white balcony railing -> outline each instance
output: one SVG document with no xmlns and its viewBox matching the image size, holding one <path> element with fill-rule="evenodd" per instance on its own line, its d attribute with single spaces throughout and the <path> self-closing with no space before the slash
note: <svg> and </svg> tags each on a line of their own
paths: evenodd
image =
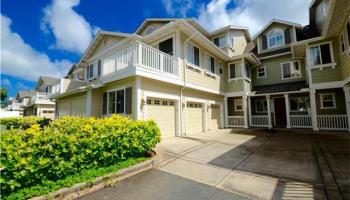
<svg viewBox="0 0 350 200">
<path fill-rule="evenodd" d="M 290 124 L 292 128 L 311 128 L 312 126 L 312 120 L 311 115 L 290 115 Z"/>
<path fill-rule="evenodd" d="M 322 130 L 348 130 L 349 124 L 348 126 L 347 115 L 318 115 L 317 117 L 319 129 Z"/>
<path fill-rule="evenodd" d="M 52 87 L 52 92 L 51 96 L 55 96 L 55 95 L 64 93 L 68 91 L 71 91 L 77 89 L 82 86 L 85 86 L 86 84 L 86 82 L 81 80 L 69 79 L 61 79 L 55 83 Z"/>
<path fill-rule="evenodd" d="M 31 98 L 29 104 L 33 104 L 42 102 L 49 101 L 49 94 L 47 93 L 38 92 L 33 96 Z"/>
<path fill-rule="evenodd" d="M 268 115 L 252 115 L 251 118 L 251 126 L 260 127 L 268 127 L 269 122 L 268 121 Z"/>
<path fill-rule="evenodd" d="M 163 73 L 167 75 L 178 77 L 179 75 L 179 70 L 178 63 L 176 58 L 172 56 L 162 52 L 157 49 L 142 43 L 138 41 L 133 41 L 119 47 L 113 55 L 104 60 L 103 69 L 103 75 L 107 75 L 112 73 L 117 72 L 129 67 L 141 67 L 155 71 Z"/>
<path fill-rule="evenodd" d="M 244 127 L 245 124 L 244 120 L 244 116 L 227 116 L 227 126 L 230 127 Z"/>
</svg>

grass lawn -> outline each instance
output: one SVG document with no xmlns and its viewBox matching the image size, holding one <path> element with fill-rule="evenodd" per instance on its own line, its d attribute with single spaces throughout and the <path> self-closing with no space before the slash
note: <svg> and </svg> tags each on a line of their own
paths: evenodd
<svg viewBox="0 0 350 200">
<path fill-rule="evenodd" d="M 126 160 L 107 167 L 96 168 L 94 169 L 84 170 L 77 174 L 72 175 L 60 180 L 54 181 L 45 180 L 41 185 L 38 185 L 21 189 L 13 193 L 8 196 L 2 196 L 1 199 L 10 200 L 20 200 L 42 195 L 50 193 L 62 188 L 66 187 L 70 187 L 77 183 L 90 182 L 94 181 L 98 177 L 106 175 L 110 173 L 119 171 L 120 170 L 136 164 L 150 159 L 145 157 L 141 157 L 139 158 L 130 158 Z"/>
</svg>

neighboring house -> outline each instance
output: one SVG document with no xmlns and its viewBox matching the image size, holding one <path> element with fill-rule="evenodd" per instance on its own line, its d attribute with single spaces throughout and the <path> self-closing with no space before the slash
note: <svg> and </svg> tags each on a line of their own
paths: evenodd
<svg viewBox="0 0 350 200">
<path fill-rule="evenodd" d="M 67 76 L 52 87 L 53 93 L 50 97 L 57 102 L 57 117 L 68 115 L 104 117 L 116 113 L 144 120 L 153 119 L 158 123 L 163 137 L 180 136 L 227 127 L 296 127 L 337 130 L 349 130 L 350 109 L 349 100 L 349 43 L 344 44 L 344 53 L 340 55 L 338 43 L 340 30 L 343 30 L 343 40 L 348 42 L 349 5 L 345 0 L 325 1 L 314 1 L 310 7 L 310 25 L 303 27 L 298 24 L 274 19 L 252 39 L 246 27 L 228 26 L 209 33 L 193 19 L 147 19 L 133 34 L 99 31 L 77 65 L 70 70 Z M 319 44 L 330 40 L 333 48 L 320 47 L 318 51 L 312 48 Z M 327 53 L 334 56 L 333 62 L 327 62 Z M 321 61 L 315 65 L 311 64 L 312 59 Z M 321 74 L 333 74 L 329 77 Z M 336 22 L 329 22 L 337 18 Z"/>
<path fill-rule="evenodd" d="M 52 92 L 52 86 L 58 82 L 60 81 L 60 79 L 52 77 L 42 76 L 40 76 L 37 83 L 36 91 L 32 91 L 30 92 L 31 96 L 30 95 L 29 99 L 24 102 L 23 101 L 24 112 L 24 116 L 40 116 L 53 119 L 55 115 L 55 102 L 51 101 L 49 97 L 49 96 Z"/>
<path fill-rule="evenodd" d="M 4 110 L 9 111 L 14 111 L 18 112 L 18 114 L 21 118 L 23 115 L 23 110 L 22 103 L 19 103 L 17 99 L 17 98 L 10 97 L 9 100 L 10 101 L 9 106 L 8 104 Z"/>
</svg>

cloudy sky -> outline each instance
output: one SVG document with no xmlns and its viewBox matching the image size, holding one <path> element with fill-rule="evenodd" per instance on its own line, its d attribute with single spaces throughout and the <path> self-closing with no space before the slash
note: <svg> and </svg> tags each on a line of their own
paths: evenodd
<svg viewBox="0 0 350 200">
<path fill-rule="evenodd" d="M 42 0 L 38 1 L 32 0 L 3 0 L 1 11 L 1 85 L 8 88 L 11 96 L 15 96 L 18 90 L 34 88 L 39 75 L 44 75 L 60 77 L 66 74 L 72 63 L 78 62 L 81 56 L 99 29 L 111 31 L 126 32 L 130 33 L 135 31 L 145 18 L 152 17 L 189 17 L 197 19 L 201 24 L 209 30 L 213 30 L 229 24 L 249 27 L 252 36 L 273 18 L 286 20 L 306 25 L 308 21 L 308 6 L 312 0 L 295 0 L 291 1 L 277 0 L 161 0 L 130 0 L 126 1 L 118 0 L 81 1 L 77 0 Z"/>
</svg>

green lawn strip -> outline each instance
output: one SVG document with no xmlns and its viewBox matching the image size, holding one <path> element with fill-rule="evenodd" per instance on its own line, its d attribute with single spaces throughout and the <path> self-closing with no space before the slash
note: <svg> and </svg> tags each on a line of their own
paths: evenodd
<svg viewBox="0 0 350 200">
<path fill-rule="evenodd" d="M 130 158 L 126 160 L 107 167 L 103 167 L 94 169 L 84 170 L 77 174 L 72 175 L 60 180 L 56 181 L 44 181 L 43 184 L 34 186 L 27 188 L 21 189 L 9 195 L 4 197 L 4 199 L 9 200 L 22 200 L 30 198 L 36 196 L 44 195 L 62 188 L 66 187 L 70 187 L 77 183 L 90 182 L 94 181 L 98 177 L 106 175 L 110 173 L 119 171 L 120 170 L 136 164 L 150 159 L 145 157 L 141 157 L 139 158 Z"/>
</svg>

